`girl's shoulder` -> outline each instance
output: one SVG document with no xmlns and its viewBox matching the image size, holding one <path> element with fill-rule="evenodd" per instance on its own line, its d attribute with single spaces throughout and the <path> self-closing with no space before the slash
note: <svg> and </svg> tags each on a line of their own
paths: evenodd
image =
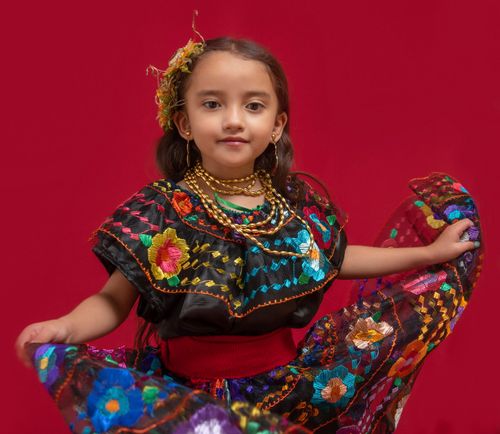
<svg viewBox="0 0 500 434">
<path fill-rule="evenodd" d="M 316 207 L 324 213 L 336 214 L 337 218 L 343 220 L 345 219 L 343 211 L 340 208 L 332 199 L 325 184 L 317 178 L 305 172 L 292 172 L 287 178 L 287 190 L 288 196 L 297 209 L 301 209 L 309 207 Z"/>
</svg>

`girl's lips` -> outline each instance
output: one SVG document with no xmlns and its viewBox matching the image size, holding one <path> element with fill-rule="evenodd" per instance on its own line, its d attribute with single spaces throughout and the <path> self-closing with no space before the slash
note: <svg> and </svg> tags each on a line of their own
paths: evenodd
<svg viewBox="0 0 500 434">
<path fill-rule="evenodd" d="M 219 142 L 228 145 L 241 145 L 247 143 L 248 143 L 248 141 L 236 139 L 231 139 L 227 140 L 222 140 Z"/>
</svg>

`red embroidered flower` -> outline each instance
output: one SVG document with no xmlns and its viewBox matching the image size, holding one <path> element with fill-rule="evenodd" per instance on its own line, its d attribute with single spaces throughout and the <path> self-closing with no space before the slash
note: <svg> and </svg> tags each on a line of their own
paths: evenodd
<svg viewBox="0 0 500 434">
<path fill-rule="evenodd" d="M 427 352 L 427 344 L 419 340 L 415 340 L 408 345 L 403 352 L 401 356 L 392 366 L 388 373 L 389 377 L 395 376 L 401 378 L 411 373 L 422 359 L 426 356 Z"/>
<path fill-rule="evenodd" d="M 184 215 L 191 213 L 193 206 L 189 197 L 185 192 L 174 192 L 173 197 L 173 205 L 176 210 L 179 214 Z"/>
</svg>

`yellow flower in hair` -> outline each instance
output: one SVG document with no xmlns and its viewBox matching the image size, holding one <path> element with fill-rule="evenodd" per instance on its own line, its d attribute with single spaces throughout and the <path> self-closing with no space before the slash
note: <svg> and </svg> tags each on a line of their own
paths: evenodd
<svg viewBox="0 0 500 434">
<path fill-rule="evenodd" d="M 175 108 L 183 103 L 178 100 L 177 90 L 182 73 L 188 74 L 191 73 L 191 67 L 193 59 L 204 51 L 205 46 L 205 42 L 195 42 L 190 38 L 188 42 L 184 47 L 179 48 L 169 62 L 168 67 L 164 72 L 155 67 L 150 65 L 147 70 L 151 69 L 157 76 L 158 80 L 158 86 L 155 99 L 158 106 L 158 111 L 157 120 L 159 120 L 160 125 L 166 132 L 172 128 L 172 115 Z"/>
</svg>

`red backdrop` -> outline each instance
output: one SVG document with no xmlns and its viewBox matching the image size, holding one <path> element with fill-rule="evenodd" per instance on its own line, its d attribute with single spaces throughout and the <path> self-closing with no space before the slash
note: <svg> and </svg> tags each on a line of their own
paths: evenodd
<svg viewBox="0 0 500 434">
<path fill-rule="evenodd" d="M 351 216 L 347 231 L 351 243 L 370 243 L 391 211 L 407 193 L 406 180 L 440 170 L 459 178 L 475 197 L 482 215 L 486 244 L 486 262 L 477 290 L 454 333 L 429 358 L 415 386 L 398 428 L 398 434 L 500 433 L 497 320 L 494 315 L 500 300 L 495 280 L 500 260 L 496 247 L 500 242 L 500 234 L 495 218 L 500 209 L 497 192 L 499 185 L 497 149 L 500 137 L 500 51 L 499 2 L 489 1 L 365 1 L 347 2 L 193 1 L 173 2 L 152 0 L 145 2 L 13 2 L 1 13 L 2 59 L 2 211 L 4 298 L 2 337 L 5 350 L 2 360 L 3 386 L 2 433 L 66 432 L 65 425 L 31 369 L 27 370 L 16 360 L 12 347 L 16 336 L 27 323 L 58 316 L 104 285 L 106 272 L 92 255 L 87 240 L 91 232 L 118 203 L 159 175 L 154 166 L 154 144 L 161 132 L 155 120 L 154 78 L 144 73 L 150 63 L 163 69 L 173 52 L 191 36 L 191 11 L 199 8 L 198 28 L 206 38 L 228 34 L 255 39 L 270 48 L 283 63 L 289 78 L 292 105 L 291 122 L 298 169 L 312 172 L 327 182 L 335 199 Z M 322 313 L 344 303 L 350 296 L 350 284 L 336 281 L 322 307 Z M 113 334 L 96 342 L 100 345 L 131 344 L 135 322 L 133 318 Z"/>
</svg>

